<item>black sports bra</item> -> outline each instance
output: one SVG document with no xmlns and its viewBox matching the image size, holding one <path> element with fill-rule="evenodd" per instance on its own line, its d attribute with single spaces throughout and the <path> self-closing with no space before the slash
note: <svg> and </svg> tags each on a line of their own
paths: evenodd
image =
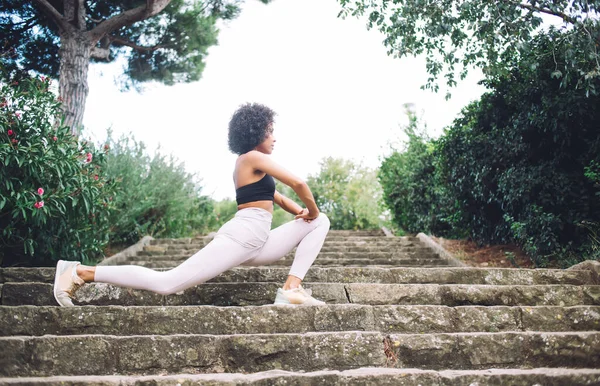
<svg viewBox="0 0 600 386">
<path fill-rule="evenodd" d="M 241 187 L 236 190 L 236 200 L 238 205 L 244 204 L 249 202 L 265 200 L 274 201 L 275 186 L 275 182 L 272 176 L 266 174 L 261 180 Z"/>
</svg>

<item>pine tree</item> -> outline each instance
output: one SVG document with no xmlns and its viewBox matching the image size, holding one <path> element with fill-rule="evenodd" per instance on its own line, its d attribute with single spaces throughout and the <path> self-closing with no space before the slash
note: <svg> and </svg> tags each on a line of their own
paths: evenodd
<svg viewBox="0 0 600 386">
<path fill-rule="evenodd" d="M 78 134 L 81 127 L 88 90 L 87 74 L 90 62 L 112 62 L 122 57 L 126 63 L 123 86 L 127 88 L 136 86 L 147 81 L 158 81 L 168 85 L 180 82 L 190 82 L 200 79 L 204 67 L 208 48 L 217 43 L 216 23 L 219 19 L 228 20 L 235 18 L 240 12 L 241 0 L 112 0 L 104 1 L 82 0 L 3 0 L 0 5 L 0 66 L 11 73 L 32 71 L 59 79 L 59 95 L 63 102 L 66 124 L 70 126 L 74 134 Z M 259 0 L 266 4 L 270 0 Z"/>
</svg>

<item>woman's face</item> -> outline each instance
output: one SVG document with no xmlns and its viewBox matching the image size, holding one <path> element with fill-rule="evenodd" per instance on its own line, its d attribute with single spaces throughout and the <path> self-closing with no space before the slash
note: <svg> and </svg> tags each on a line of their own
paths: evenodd
<svg viewBox="0 0 600 386">
<path fill-rule="evenodd" d="M 276 140 L 273 134 L 273 127 L 274 126 L 270 125 L 267 131 L 267 135 L 263 141 L 254 149 L 261 152 L 265 154 L 271 154 L 274 148 L 274 143 L 275 145 Z"/>
</svg>

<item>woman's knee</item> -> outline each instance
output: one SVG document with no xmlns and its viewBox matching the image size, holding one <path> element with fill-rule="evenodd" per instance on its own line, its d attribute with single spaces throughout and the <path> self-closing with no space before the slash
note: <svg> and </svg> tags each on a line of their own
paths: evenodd
<svg viewBox="0 0 600 386">
<path fill-rule="evenodd" d="M 318 217 L 319 219 L 319 226 L 321 226 L 329 228 L 330 226 L 330 221 L 328 217 L 325 213 L 321 212 L 320 212 Z"/>
<path fill-rule="evenodd" d="M 160 279 L 156 280 L 154 287 L 152 290 L 154 292 L 161 295 L 171 295 L 182 291 L 189 287 L 185 284 L 189 284 L 190 280 L 180 273 L 173 270 L 169 271 L 161 272 L 161 276 Z M 194 285 L 197 284 L 198 280 L 194 281 Z M 191 287 L 192 285 L 188 285 Z"/>
</svg>

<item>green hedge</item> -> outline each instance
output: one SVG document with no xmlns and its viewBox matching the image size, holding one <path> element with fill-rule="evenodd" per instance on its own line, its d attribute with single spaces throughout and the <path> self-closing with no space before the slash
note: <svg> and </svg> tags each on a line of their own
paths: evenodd
<svg viewBox="0 0 600 386">
<path fill-rule="evenodd" d="M 438 234 L 466 234 L 480 243 L 518 243 L 538 265 L 543 267 L 553 260 L 567 266 L 585 259 L 599 259 L 600 185 L 598 181 L 600 159 L 600 96 L 594 90 L 600 90 L 600 77 L 593 79 L 586 89 L 580 88 L 575 80 L 562 78 L 557 70 L 565 63 L 564 56 L 580 52 L 575 44 L 561 39 L 560 33 L 552 31 L 533 42 L 514 63 L 513 71 L 506 76 L 487 80 L 486 85 L 492 90 L 467 107 L 442 137 L 434 142 L 412 137 L 406 151 L 396 153 L 384 160 L 380 177 L 397 224 L 410 231 L 428 231 Z"/>
<path fill-rule="evenodd" d="M 102 256 L 102 250 L 108 241 L 109 214 L 113 205 L 114 187 L 105 177 L 106 156 L 103 149 L 97 149 L 90 143 L 80 141 L 71 134 L 69 128 L 60 124 L 61 111 L 60 103 L 48 89 L 50 83 L 49 79 L 28 79 L 3 81 L 1 89 L 0 116 L 0 258 L 3 266 L 24 265 L 40 266 L 51 265 L 60 258 L 94 262 L 97 257 Z"/>
</svg>

